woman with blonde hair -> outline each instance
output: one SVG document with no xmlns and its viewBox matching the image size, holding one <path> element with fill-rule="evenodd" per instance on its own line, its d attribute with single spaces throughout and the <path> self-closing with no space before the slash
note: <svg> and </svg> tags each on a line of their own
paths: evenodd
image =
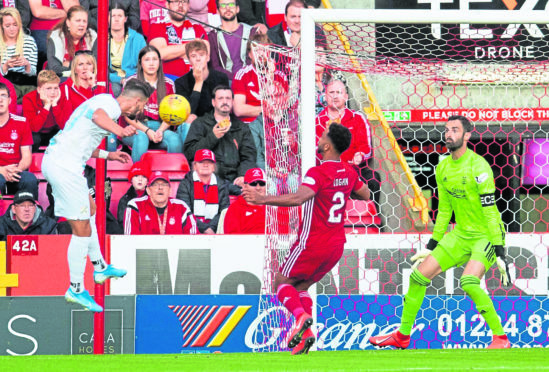
<svg viewBox="0 0 549 372">
<path fill-rule="evenodd" d="M 72 62 L 70 72 L 70 77 L 60 86 L 62 95 L 69 103 L 68 107 L 70 107 L 72 112 L 82 103 L 95 95 L 97 67 L 96 60 L 91 51 L 77 51 Z"/>
<path fill-rule="evenodd" d="M 47 53 L 48 69 L 55 71 L 59 76 L 68 77 L 70 73 L 71 63 L 77 51 L 88 51 L 92 50 L 96 51 L 96 40 L 97 36 L 96 32 L 88 27 L 88 13 L 82 6 L 73 6 L 68 10 L 66 18 L 55 26 L 50 33 L 47 43 Z"/>
<path fill-rule="evenodd" d="M 22 25 L 21 17 L 18 10 L 10 7 L 0 9 L 0 73 L 13 83 L 15 89 L 18 97 L 22 98 L 27 93 L 34 89 L 36 85 L 37 61 L 37 47 L 33 37 L 24 33 Z"/>
</svg>

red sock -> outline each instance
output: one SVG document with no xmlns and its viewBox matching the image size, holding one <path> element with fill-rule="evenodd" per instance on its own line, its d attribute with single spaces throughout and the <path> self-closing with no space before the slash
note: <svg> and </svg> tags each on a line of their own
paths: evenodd
<svg viewBox="0 0 549 372">
<path fill-rule="evenodd" d="M 296 319 L 304 313 L 305 311 L 301 303 L 299 295 L 297 291 L 292 285 L 287 284 L 283 284 L 278 287 L 277 293 L 277 297 L 280 302 L 293 314 Z"/>
<path fill-rule="evenodd" d="M 308 292 L 306 291 L 299 291 L 299 295 L 301 303 L 303 308 L 306 313 L 312 315 L 313 309 L 312 310 L 313 305 L 313 301 Z"/>
</svg>

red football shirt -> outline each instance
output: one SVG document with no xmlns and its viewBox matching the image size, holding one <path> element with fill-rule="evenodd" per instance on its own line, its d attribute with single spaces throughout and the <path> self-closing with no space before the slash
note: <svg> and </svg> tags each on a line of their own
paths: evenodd
<svg viewBox="0 0 549 372">
<path fill-rule="evenodd" d="M 168 45 L 185 44 L 195 39 L 203 39 L 208 40 L 207 34 L 203 27 L 197 24 L 193 24 L 187 20 L 180 26 L 176 26 L 171 23 L 163 23 L 150 25 L 149 40 L 153 40 L 156 38 L 161 38 L 165 39 Z M 180 77 L 187 73 L 190 69 L 190 63 L 186 60 L 186 56 L 183 58 L 177 58 L 167 61 L 163 61 L 163 67 L 164 73 Z"/>
<path fill-rule="evenodd" d="M 10 118 L 4 126 L 0 127 L 0 166 L 4 166 L 12 164 L 18 164 L 21 159 L 21 146 L 32 146 L 33 144 L 32 134 L 29 126 L 25 118 L 10 113 Z"/>
<path fill-rule="evenodd" d="M 246 100 L 246 104 L 257 107 L 261 105 L 261 96 L 259 90 L 259 83 L 256 71 L 253 65 L 247 65 L 238 71 L 233 79 L 232 86 L 234 94 L 240 94 L 245 95 Z M 246 123 L 251 123 L 256 117 L 240 117 L 241 120 Z"/>
<path fill-rule="evenodd" d="M 304 245 L 308 247 L 321 248 L 325 247 L 329 249 L 336 245 L 344 244 L 346 240 L 344 229 L 344 215 L 347 201 L 352 191 L 358 191 L 364 184 L 359 178 L 357 172 L 347 163 L 340 161 L 325 161 L 320 165 L 309 169 L 301 184 L 308 187 L 315 191 L 315 197 L 303 204 L 303 217 L 300 228 L 297 245 Z"/>
</svg>

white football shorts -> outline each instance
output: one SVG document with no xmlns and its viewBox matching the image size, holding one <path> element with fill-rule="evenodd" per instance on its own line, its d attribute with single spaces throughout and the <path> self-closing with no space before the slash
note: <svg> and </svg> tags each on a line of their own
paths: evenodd
<svg viewBox="0 0 549 372">
<path fill-rule="evenodd" d="M 52 188 L 55 206 L 54 210 L 56 216 L 65 218 L 69 220 L 83 220 L 90 219 L 90 212 L 89 189 L 85 178 L 82 171 L 78 172 L 65 168 L 53 159 L 53 157 L 45 154 L 42 164 L 42 173 L 50 184 Z"/>
</svg>

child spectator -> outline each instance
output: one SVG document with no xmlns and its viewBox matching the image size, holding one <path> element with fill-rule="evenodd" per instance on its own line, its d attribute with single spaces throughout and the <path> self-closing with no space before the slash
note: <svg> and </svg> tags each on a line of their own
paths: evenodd
<svg viewBox="0 0 549 372">
<path fill-rule="evenodd" d="M 8 7 L 0 10 L 0 73 L 13 83 L 18 95 L 21 99 L 27 93 L 35 89 L 36 84 L 37 62 L 37 46 L 32 36 L 28 35 L 23 31 L 21 18 L 17 9 Z"/>
<path fill-rule="evenodd" d="M 141 162 L 137 162 L 132 165 L 128 175 L 128 179 L 131 183 L 130 187 L 124 195 L 120 198 L 117 209 L 117 219 L 120 225 L 123 226 L 125 212 L 126 212 L 127 205 L 130 200 L 144 196 L 148 182 L 150 171 L 148 164 Z"/>
<path fill-rule="evenodd" d="M 192 212 L 196 218 L 199 231 L 204 234 L 215 234 L 219 220 L 221 211 L 229 206 L 230 202 L 228 188 L 228 183 L 222 181 L 215 175 L 216 167 L 216 161 L 214 153 L 210 150 L 206 149 L 201 149 L 196 152 L 192 166 L 193 171 L 188 173 L 180 183 L 177 192 L 176 197 L 190 206 Z"/>
<path fill-rule="evenodd" d="M 64 21 L 58 23 L 51 31 L 47 43 L 47 53 L 48 69 L 55 71 L 59 76 L 68 77 L 71 71 L 71 62 L 75 56 L 75 52 L 93 50 L 95 55 L 97 46 L 96 41 L 97 36 L 96 32 L 88 27 L 88 13 L 82 6 L 73 6 L 68 10 L 67 17 Z"/>
<path fill-rule="evenodd" d="M 185 18 L 189 9 L 189 0 L 166 0 L 166 7 L 170 10 L 168 13 L 169 18 L 168 22 L 152 25 L 149 36 L 150 45 L 155 46 L 160 52 L 164 65 L 164 73 L 170 78 L 174 80 L 188 72 L 190 68 L 189 62 L 185 60 L 186 54 L 186 44 L 190 41 L 196 39 L 208 39 L 206 32 L 202 26 L 192 23 Z"/>
<path fill-rule="evenodd" d="M 60 79 L 52 70 L 43 70 L 38 75 L 38 85 L 37 89 L 27 94 L 23 98 L 23 114 L 29 122 L 34 143 L 32 148 L 33 152 L 37 152 L 40 146 L 47 146 L 50 140 L 59 130 L 64 128 L 66 120 L 70 117 L 71 109 L 67 100 L 61 95 L 61 91 L 59 85 Z"/>
<path fill-rule="evenodd" d="M 147 195 L 131 200 L 128 204 L 126 211 L 124 222 L 124 233 L 127 235 L 155 235 L 196 234 L 198 233 L 195 219 L 188 206 L 184 201 L 169 197 L 171 188 L 168 176 L 164 172 L 157 171 L 152 173 L 148 186 L 146 190 Z"/>
<path fill-rule="evenodd" d="M 219 85 L 229 86 L 229 81 L 227 77 L 224 73 L 208 68 L 209 56 L 209 52 L 206 43 L 201 40 L 193 40 L 187 44 L 187 57 L 193 69 L 175 81 L 175 85 L 176 93 L 184 96 L 189 101 L 191 108 L 191 113 L 184 124 L 180 125 L 177 130 L 180 135 L 181 140 L 184 144 L 191 123 L 198 117 L 210 112 L 213 108 L 212 103 L 212 97 L 213 89 Z"/>
<path fill-rule="evenodd" d="M 4 84 L 0 83 L 0 190 L 1 194 L 10 193 L 12 194 L 18 191 L 23 190 L 31 192 L 35 200 L 38 198 L 38 182 L 33 173 L 27 171 L 31 163 L 32 157 L 31 149 L 32 145 L 32 136 L 30 128 L 24 117 L 17 116 L 9 112 L 10 97 L 8 87 Z"/>
<path fill-rule="evenodd" d="M 115 98 L 120 94 L 126 78 L 136 73 L 139 52 L 146 44 L 144 37 L 136 31 L 128 26 L 128 11 L 118 0 L 111 4 L 110 17 L 110 64 L 109 79 L 112 85 L 112 91 Z"/>
<path fill-rule="evenodd" d="M 57 224 L 55 220 L 45 215 L 41 207 L 37 203 L 32 193 L 27 191 L 19 191 L 15 194 L 13 203 L 2 217 L 0 217 L 0 240 L 6 240 L 8 235 L 44 235 L 57 234 Z"/>
</svg>

